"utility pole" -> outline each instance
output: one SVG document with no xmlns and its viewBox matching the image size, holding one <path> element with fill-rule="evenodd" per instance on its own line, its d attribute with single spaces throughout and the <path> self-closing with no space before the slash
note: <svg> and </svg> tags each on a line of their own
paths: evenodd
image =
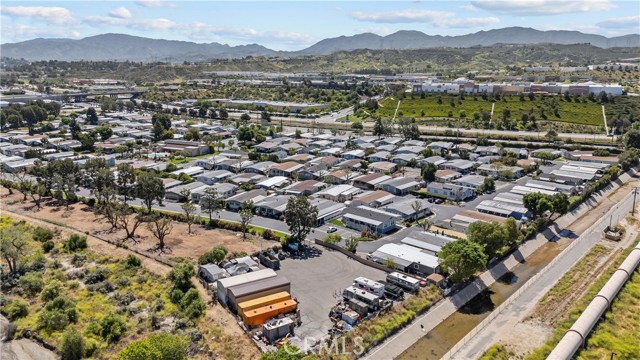
<svg viewBox="0 0 640 360">
<path fill-rule="evenodd" d="M 631 214 L 633 217 L 635 212 L 636 198 L 638 187 L 635 187 L 634 190 L 634 194 L 632 210 Z"/>
</svg>

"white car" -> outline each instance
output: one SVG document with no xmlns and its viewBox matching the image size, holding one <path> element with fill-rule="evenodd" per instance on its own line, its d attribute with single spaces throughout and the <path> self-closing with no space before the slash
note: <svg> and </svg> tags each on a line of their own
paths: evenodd
<svg viewBox="0 0 640 360">
<path fill-rule="evenodd" d="M 332 233 L 337 231 L 337 228 L 332 226 L 328 227 L 326 232 L 328 233 Z"/>
</svg>

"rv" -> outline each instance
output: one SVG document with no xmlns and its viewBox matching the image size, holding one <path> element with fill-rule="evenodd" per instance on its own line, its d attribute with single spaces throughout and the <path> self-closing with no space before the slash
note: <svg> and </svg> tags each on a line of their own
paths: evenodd
<svg viewBox="0 0 640 360">
<path fill-rule="evenodd" d="M 420 280 L 397 272 L 392 272 L 387 275 L 386 280 L 390 283 L 398 286 L 406 290 L 413 292 L 418 291 L 420 286 Z"/>
<path fill-rule="evenodd" d="M 353 286 L 362 289 L 380 297 L 384 297 L 385 293 L 384 289 L 384 285 L 372 280 L 363 277 L 359 277 L 354 280 Z"/>
<path fill-rule="evenodd" d="M 366 291 L 357 288 L 353 286 L 349 286 L 343 290 L 343 297 L 345 300 L 356 299 L 368 305 L 370 309 L 375 310 L 380 307 L 380 297 Z"/>
</svg>

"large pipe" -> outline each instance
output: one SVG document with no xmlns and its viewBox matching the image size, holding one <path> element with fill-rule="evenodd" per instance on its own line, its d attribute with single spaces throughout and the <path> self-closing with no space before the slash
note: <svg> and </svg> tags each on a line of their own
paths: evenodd
<svg viewBox="0 0 640 360">
<path fill-rule="evenodd" d="M 591 302 L 580 316 L 566 333 L 547 358 L 547 360 L 570 360 L 578 349 L 584 346 L 588 335 L 603 315 L 612 304 L 614 299 L 640 263 L 640 243 L 631 252 Z"/>
</svg>

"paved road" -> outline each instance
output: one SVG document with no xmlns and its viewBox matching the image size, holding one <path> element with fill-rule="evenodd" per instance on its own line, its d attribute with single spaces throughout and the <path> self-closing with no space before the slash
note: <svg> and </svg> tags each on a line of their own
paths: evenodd
<svg viewBox="0 0 640 360">
<path fill-rule="evenodd" d="M 571 212 L 556 220 L 556 225 L 547 229 L 534 238 L 521 245 L 517 251 L 507 258 L 493 266 L 482 274 L 474 281 L 452 296 L 445 298 L 425 314 L 390 339 L 368 353 L 367 359 L 374 360 L 384 360 L 391 359 L 397 356 L 446 319 L 475 296 L 493 284 L 499 278 L 519 264 L 535 251 L 552 239 L 560 237 L 561 232 L 588 211 L 592 211 L 595 201 L 587 201 Z M 620 181 L 615 183 L 600 194 L 596 194 L 595 198 L 598 202 L 619 188 L 621 184 L 629 180 L 631 176 L 625 174 L 620 177 Z M 622 191 L 630 192 L 632 188 L 628 188 Z M 600 221 L 609 221 L 602 216 Z"/>
<path fill-rule="evenodd" d="M 448 358 L 455 359 L 476 359 L 491 345 L 498 341 L 501 334 L 508 332 L 519 322 L 526 317 L 531 309 L 564 274 L 597 243 L 603 238 L 601 230 L 608 225 L 610 217 L 606 216 L 601 218 L 578 238 L 575 246 L 560 254 L 557 261 L 541 271 L 542 276 L 523 286 L 528 286 L 510 305 L 505 308 L 503 312 L 490 322 L 467 343 L 456 352 L 452 352 Z M 632 208 L 633 196 L 627 196 L 611 213 L 613 223 L 617 223 L 627 215 Z"/>
<path fill-rule="evenodd" d="M 256 214 L 249 224 L 256 226 L 289 234 L 288 225 L 284 222 L 279 220 L 257 216 Z M 163 205 L 161 206 L 156 203 L 151 207 L 156 210 L 167 211 L 178 213 L 184 213 L 181 207 L 182 203 L 163 201 Z M 217 214 L 213 214 L 213 218 L 220 218 L 218 219 L 234 222 L 240 222 L 240 217 L 238 213 L 233 212 L 226 210 L 220 210 Z M 92 197 L 89 190 L 85 188 L 81 188 L 78 192 L 78 195 L 85 197 Z M 141 199 L 134 199 L 129 202 L 131 205 L 144 206 L 144 205 Z M 208 214 L 202 212 L 199 206 L 196 205 L 197 210 L 196 214 L 204 218 L 208 218 Z"/>
</svg>

